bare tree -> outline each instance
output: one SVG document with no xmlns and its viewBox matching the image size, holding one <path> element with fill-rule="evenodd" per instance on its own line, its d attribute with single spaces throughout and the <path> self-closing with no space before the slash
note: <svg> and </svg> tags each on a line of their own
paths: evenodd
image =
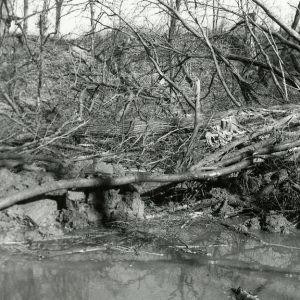
<svg viewBox="0 0 300 300">
<path fill-rule="evenodd" d="M 90 24 L 91 28 L 90 32 L 91 36 L 91 54 L 94 59 L 95 56 L 95 31 L 96 27 L 95 14 L 95 1 L 93 0 L 89 0 L 90 12 Z"/>
<path fill-rule="evenodd" d="M 55 34 L 56 36 L 60 36 L 61 34 L 61 18 L 62 8 L 64 0 L 55 0 L 55 9 L 56 13 L 55 18 Z"/>
<path fill-rule="evenodd" d="M 23 26 L 23 33 L 26 35 L 28 32 L 28 21 L 29 5 L 28 0 L 24 0 L 24 11 L 23 15 L 24 19 Z"/>
<path fill-rule="evenodd" d="M 263 10 L 268 17 L 282 29 L 290 36 L 294 38 L 298 42 L 300 42 L 300 35 L 296 30 L 291 27 L 290 28 L 287 24 L 271 11 L 271 9 L 266 6 L 261 0 L 252 0 L 255 4 Z"/>
<path fill-rule="evenodd" d="M 177 19 L 172 13 L 170 16 L 170 22 L 168 34 L 168 42 L 170 46 L 171 50 L 173 47 L 174 40 L 176 36 L 177 23 Z M 173 79 L 175 72 L 175 71 L 173 66 L 175 62 L 174 59 L 175 54 L 173 50 L 169 51 L 168 65 L 169 71 L 169 77 L 172 81 L 174 78 Z M 171 6 L 177 11 L 181 10 L 180 9 L 181 4 L 182 0 L 172 0 L 171 2 Z M 172 86 L 170 86 L 170 95 L 171 101 L 172 103 L 174 99 L 173 99 L 175 94 Z"/>
<path fill-rule="evenodd" d="M 42 40 L 45 36 L 47 30 L 48 24 L 48 20 L 49 4 L 49 0 L 43 0 L 43 4 L 42 11 L 40 15 L 39 27 L 40 31 L 40 37 Z"/>
<path fill-rule="evenodd" d="M 0 1 L 0 37 L 4 37 L 11 24 L 12 18 L 12 5 L 11 0 L 4 0 Z"/>
<path fill-rule="evenodd" d="M 213 0 L 212 9 L 213 10 L 212 15 L 213 20 L 212 21 L 212 30 L 215 34 L 218 29 L 219 17 L 220 9 L 221 3 L 220 5 L 220 0 Z"/>
<path fill-rule="evenodd" d="M 37 110 L 40 110 L 41 102 L 41 96 L 43 81 L 43 59 L 44 45 L 46 37 L 46 33 L 48 25 L 48 18 L 49 4 L 49 0 L 44 0 L 43 2 L 43 6 L 42 11 L 39 18 L 39 51 L 40 49 L 39 57 L 37 65 L 38 67 L 38 75 L 37 96 Z"/>
<path fill-rule="evenodd" d="M 299 23 L 300 19 L 300 0 L 296 9 L 296 11 L 293 22 L 291 28 L 292 26 L 292 29 L 296 30 L 297 27 Z"/>
</svg>

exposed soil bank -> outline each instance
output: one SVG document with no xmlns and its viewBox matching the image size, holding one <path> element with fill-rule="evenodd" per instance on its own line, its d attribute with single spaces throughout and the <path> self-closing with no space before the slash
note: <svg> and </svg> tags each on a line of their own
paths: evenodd
<svg viewBox="0 0 300 300">
<path fill-rule="evenodd" d="M 101 189 L 71 190 L 64 190 L 48 193 L 42 197 L 21 203 L 0 212 L 1 232 L 0 239 L 2 243 L 22 242 L 63 237 L 65 233 L 73 230 L 96 226 L 100 228 L 109 225 L 117 225 L 123 229 L 134 226 L 136 221 L 140 221 L 139 228 L 144 227 L 146 232 L 153 230 L 160 232 L 159 236 L 165 232 L 166 228 L 175 226 L 172 214 L 180 211 L 184 228 L 192 223 L 195 217 L 206 216 L 205 226 L 211 222 L 217 222 L 233 231 L 250 236 L 254 232 L 261 230 L 269 232 L 288 233 L 295 230 L 293 226 L 282 213 L 273 211 L 259 211 L 259 207 L 254 203 L 235 193 L 231 192 L 224 186 L 224 182 L 217 187 L 213 183 L 208 186 L 202 186 L 196 183 L 187 183 L 168 185 L 161 185 L 154 189 L 153 184 L 144 184 L 140 186 L 123 186 L 119 188 L 105 190 Z M 42 171 L 23 171 L 15 173 L 7 169 L 0 169 L 0 176 L 1 180 L 0 192 L 2 196 L 38 186 L 46 182 L 52 182 L 56 180 L 53 174 Z M 112 176 L 116 172 L 121 173 L 125 172 L 119 165 L 116 171 L 116 166 L 100 162 L 95 168 Z M 80 168 L 75 164 L 70 172 L 71 176 L 82 173 L 86 166 L 81 163 Z M 228 188 L 236 179 L 228 179 Z M 157 225 L 150 220 L 159 219 Z M 89 174 L 85 169 L 84 174 Z M 241 215 L 245 217 L 239 219 Z"/>
</svg>

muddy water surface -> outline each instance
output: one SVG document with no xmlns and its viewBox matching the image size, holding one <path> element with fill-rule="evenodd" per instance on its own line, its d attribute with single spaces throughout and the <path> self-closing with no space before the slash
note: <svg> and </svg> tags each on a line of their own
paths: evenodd
<svg viewBox="0 0 300 300">
<path fill-rule="evenodd" d="M 0 299 L 29 299 L 33 300 L 50 299 L 103 299 L 107 300 L 128 299 L 215 299 L 236 299 L 230 289 L 240 286 L 248 291 L 256 293 L 260 299 L 300 299 L 300 234 L 285 236 L 263 236 L 265 243 L 243 238 L 238 235 L 223 231 L 206 234 L 189 240 L 189 248 L 183 248 L 183 241 L 176 239 L 171 243 L 161 239 L 149 243 L 144 239 L 138 242 L 138 238 L 128 239 L 117 233 L 111 232 L 93 232 L 84 238 L 74 238 L 62 241 L 44 242 L 23 246 L 14 246 L 14 255 L 8 247 L 2 249 L 0 264 Z"/>
</svg>

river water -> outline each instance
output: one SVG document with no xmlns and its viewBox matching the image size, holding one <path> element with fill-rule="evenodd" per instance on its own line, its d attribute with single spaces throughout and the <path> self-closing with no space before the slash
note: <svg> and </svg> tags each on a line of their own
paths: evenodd
<svg viewBox="0 0 300 300">
<path fill-rule="evenodd" d="M 189 248 L 173 241 L 172 245 L 159 241 L 148 243 L 144 240 L 138 244 L 137 239 L 124 239 L 119 233 L 94 231 L 84 239 L 75 237 L 70 240 L 35 243 L 24 246 L 13 246 L 14 251 L 6 247 L 1 251 L 0 268 L 0 299 L 18 300 L 67 299 L 77 300 L 98 299 L 112 300 L 123 299 L 162 299 L 166 300 L 210 299 L 214 300 L 236 299 L 231 290 L 240 286 L 250 292 L 256 293 L 259 299 L 292 300 L 300 299 L 300 233 L 286 236 L 274 235 L 263 236 L 265 243 L 249 239 L 242 238 L 237 234 L 221 231 L 195 238 Z"/>
</svg>

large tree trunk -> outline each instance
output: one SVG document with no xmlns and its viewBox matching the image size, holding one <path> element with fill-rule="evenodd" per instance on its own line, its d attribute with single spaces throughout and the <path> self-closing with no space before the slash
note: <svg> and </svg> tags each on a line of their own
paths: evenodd
<svg viewBox="0 0 300 300">
<path fill-rule="evenodd" d="M 0 38 L 4 37 L 10 26 L 11 22 L 10 16 L 12 8 L 11 1 L 12 0 L 1 0 L 0 3 Z"/>
<path fill-rule="evenodd" d="M 176 33 L 177 25 L 177 17 L 172 14 L 170 17 L 170 22 L 168 36 L 168 42 L 171 48 L 173 48 L 174 41 Z M 174 78 L 175 71 L 173 67 L 175 63 L 174 60 L 174 52 L 170 50 L 168 60 L 169 77 L 172 81 Z M 179 11 L 181 4 L 181 0 L 172 0 L 171 4 L 173 8 L 177 11 Z M 171 106 L 175 105 L 174 101 L 175 95 L 174 91 L 172 86 L 170 86 L 170 92 Z"/>
<path fill-rule="evenodd" d="M 298 7 L 297 6 L 296 11 L 294 19 L 291 28 L 292 26 L 292 29 L 296 30 L 298 23 L 299 25 L 300 17 L 300 2 L 299 0 Z"/>
<path fill-rule="evenodd" d="M 39 23 L 40 37 L 43 39 L 45 37 L 48 25 L 48 18 L 49 2 L 48 0 L 44 0 L 43 3 L 43 7 L 42 11 L 40 15 L 40 25 Z"/>
<path fill-rule="evenodd" d="M 26 36 L 28 32 L 28 17 L 29 5 L 28 0 L 24 0 L 24 11 L 23 18 L 24 16 L 23 28 L 23 32 Z"/>
<path fill-rule="evenodd" d="M 39 46 L 40 50 L 38 64 L 38 75 L 37 96 L 37 104 L 36 102 L 38 112 L 40 110 L 41 98 L 41 94 L 43 83 L 43 60 L 44 44 L 48 25 L 48 21 L 49 1 L 47 0 L 43 0 L 43 7 L 42 11 L 40 15 L 39 24 L 39 41 L 40 45 Z"/>
<path fill-rule="evenodd" d="M 177 17 L 172 14 L 170 17 L 170 23 L 168 35 L 168 41 L 171 46 L 173 45 L 173 41 L 175 37 L 176 33 L 177 21 Z M 173 69 L 173 56 L 171 51 L 170 50 L 169 62 L 169 66 L 170 78 L 173 79 L 174 70 Z M 179 11 L 181 3 L 181 0 L 174 0 L 170 3 L 172 3 L 172 7 L 177 11 Z"/>
<path fill-rule="evenodd" d="M 55 34 L 56 36 L 60 36 L 61 34 L 61 17 L 62 7 L 64 0 L 55 0 L 56 4 L 56 11 L 55 28 Z"/>
<path fill-rule="evenodd" d="M 89 2 L 90 8 L 90 16 L 91 34 L 91 54 L 94 59 L 95 56 L 95 25 L 96 27 L 95 18 L 95 4 L 94 0 L 90 0 Z"/>
</svg>

